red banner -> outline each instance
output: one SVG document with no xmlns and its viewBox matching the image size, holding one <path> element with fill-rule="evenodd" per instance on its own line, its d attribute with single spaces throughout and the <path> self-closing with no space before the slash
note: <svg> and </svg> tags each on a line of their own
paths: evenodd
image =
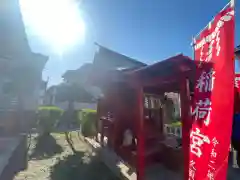
<svg viewBox="0 0 240 180">
<path fill-rule="evenodd" d="M 196 78 L 192 108 L 192 128 L 190 132 L 190 137 L 188 175 L 185 179 L 190 180 L 226 180 L 230 142 L 232 124 L 234 97 L 234 9 L 230 5 L 227 8 L 219 13 L 209 27 L 202 31 L 195 43 L 194 47 L 195 53 L 195 58 L 197 66 L 196 73 Z"/>
</svg>

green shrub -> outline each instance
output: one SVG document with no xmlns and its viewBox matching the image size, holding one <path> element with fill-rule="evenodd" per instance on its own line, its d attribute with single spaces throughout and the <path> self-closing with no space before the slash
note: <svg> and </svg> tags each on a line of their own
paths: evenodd
<svg viewBox="0 0 240 180">
<path fill-rule="evenodd" d="M 82 134 L 85 136 L 95 136 L 97 132 L 96 123 L 97 125 L 97 112 L 96 110 L 88 109 L 81 109 L 83 110 L 79 111 L 78 116 L 79 121 L 80 119 Z"/>
<path fill-rule="evenodd" d="M 55 125 L 56 125 L 63 113 L 63 110 L 57 107 L 53 106 L 42 106 L 38 108 L 38 125 L 44 133 L 48 133 L 52 131 Z"/>
<path fill-rule="evenodd" d="M 175 122 L 171 124 L 173 127 L 181 127 L 182 125 L 183 124 L 179 121 L 177 122 Z"/>
<path fill-rule="evenodd" d="M 74 110 L 73 115 L 73 123 L 77 125 L 78 125 L 78 128 L 80 126 L 81 122 L 80 115 L 79 115 L 81 112 L 81 110 Z"/>
</svg>

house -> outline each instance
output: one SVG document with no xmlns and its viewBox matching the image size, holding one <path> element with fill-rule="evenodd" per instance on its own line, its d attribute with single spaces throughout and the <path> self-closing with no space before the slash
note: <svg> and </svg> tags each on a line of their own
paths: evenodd
<svg viewBox="0 0 240 180">
<path fill-rule="evenodd" d="M 42 79 L 39 92 L 39 96 L 38 105 L 44 105 L 44 101 L 45 95 L 47 88 L 48 81 L 43 81 Z"/>
<path fill-rule="evenodd" d="M 118 72 L 124 71 L 130 69 L 135 69 L 146 66 L 146 64 L 136 60 L 127 56 L 114 51 L 95 42 L 97 49 L 95 53 L 94 58 L 92 63 L 87 63 L 75 70 L 69 70 L 67 71 L 62 75 L 64 82 L 70 83 L 74 83 L 83 84 L 86 90 L 89 92 L 96 98 L 103 96 L 103 95 L 100 88 L 89 84 L 89 79 L 93 72 L 102 77 L 104 73 L 110 71 L 120 71 Z M 113 76 L 108 78 L 117 78 Z"/>
<path fill-rule="evenodd" d="M 75 70 L 69 70 L 65 72 L 62 76 L 65 82 L 74 83 L 85 83 L 88 77 L 88 75 L 91 71 L 95 70 L 99 71 L 114 70 L 132 69 L 141 67 L 146 66 L 146 64 L 129 57 L 122 54 L 116 52 L 110 49 L 96 43 L 97 49 L 95 53 L 94 58 L 92 63 L 87 63 Z"/>
<path fill-rule="evenodd" d="M 102 69 L 115 69 L 119 70 L 124 69 L 129 69 L 138 68 L 146 66 L 146 64 L 134 59 L 127 56 L 114 51 L 101 45 L 97 43 L 96 44 L 98 49 L 97 50 L 94 57 L 93 64 L 95 68 Z"/>
<path fill-rule="evenodd" d="M 38 104 L 42 80 L 42 71 L 49 57 L 36 53 L 32 52 L 28 43 L 21 14 L 18 0 L 13 0 L 9 1 L 5 0 L 1 4 L 1 19 L 0 23 L 1 27 L 0 34 L 0 128 L 7 130 L 8 133 L 16 133 L 28 127 L 32 120 L 35 120 L 35 114 Z"/>
<path fill-rule="evenodd" d="M 62 76 L 65 83 L 76 84 L 81 84 L 85 89 L 88 92 L 96 99 L 97 99 L 103 96 L 103 94 L 100 86 L 94 86 L 91 84 L 89 84 L 89 79 L 92 74 L 92 72 L 96 72 L 98 76 L 103 76 L 104 73 L 110 71 L 120 71 L 118 72 L 124 71 L 128 69 L 132 69 L 139 68 L 145 66 L 146 66 L 146 64 L 124 55 L 116 52 L 101 45 L 97 43 L 96 42 L 97 49 L 92 63 L 87 63 L 75 70 L 69 70 L 65 72 Z M 81 108 L 88 108 L 90 107 L 96 109 L 96 103 L 89 103 L 87 104 L 79 103 L 78 103 L 74 106 Z"/>
<path fill-rule="evenodd" d="M 46 90 L 45 95 L 44 93 L 44 97 L 43 104 L 46 105 L 54 105 L 56 104 L 55 99 L 57 88 L 57 86 L 55 85 L 53 86 L 52 86 L 47 89 Z"/>
</svg>

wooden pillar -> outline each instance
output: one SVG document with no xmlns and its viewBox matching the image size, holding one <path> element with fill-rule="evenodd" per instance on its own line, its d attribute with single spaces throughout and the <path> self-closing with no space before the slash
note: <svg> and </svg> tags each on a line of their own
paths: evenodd
<svg viewBox="0 0 240 180">
<path fill-rule="evenodd" d="M 144 123 L 143 108 L 144 104 L 143 99 L 143 89 L 142 87 L 138 87 L 136 90 L 136 104 L 135 109 L 136 113 L 136 117 L 135 121 L 137 126 L 137 180 L 144 180 L 145 172 L 145 160 L 144 156 L 145 148 L 144 141 L 145 141 L 143 129 L 144 127 Z"/>
<path fill-rule="evenodd" d="M 100 120 L 100 116 L 101 118 L 100 113 L 101 113 L 100 110 L 101 102 L 100 104 L 101 100 L 99 98 L 97 101 L 97 115 L 96 130 L 97 130 L 96 135 L 95 137 L 97 142 L 99 142 L 98 135 L 99 134 L 101 133 L 102 128 Z"/>
<path fill-rule="evenodd" d="M 181 108 L 181 112 L 182 130 L 182 139 L 184 158 L 184 179 L 188 179 L 189 158 L 189 153 L 190 135 L 191 125 L 190 106 L 190 93 L 189 84 L 189 80 L 185 78 L 182 78 L 181 81 L 180 88 L 181 86 L 180 92 Z"/>
</svg>

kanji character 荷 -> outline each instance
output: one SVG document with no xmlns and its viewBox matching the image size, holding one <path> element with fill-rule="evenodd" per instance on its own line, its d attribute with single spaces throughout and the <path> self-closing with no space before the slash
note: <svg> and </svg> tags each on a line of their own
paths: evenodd
<svg viewBox="0 0 240 180">
<path fill-rule="evenodd" d="M 205 102 L 204 100 L 200 100 L 196 103 L 196 107 L 195 108 L 193 112 L 192 110 L 192 115 L 196 116 L 195 117 L 195 120 L 204 120 L 205 125 L 209 125 L 210 121 L 210 111 L 212 110 L 211 105 L 211 100 L 210 102 L 209 98 L 205 98 Z"/>
</svg>

